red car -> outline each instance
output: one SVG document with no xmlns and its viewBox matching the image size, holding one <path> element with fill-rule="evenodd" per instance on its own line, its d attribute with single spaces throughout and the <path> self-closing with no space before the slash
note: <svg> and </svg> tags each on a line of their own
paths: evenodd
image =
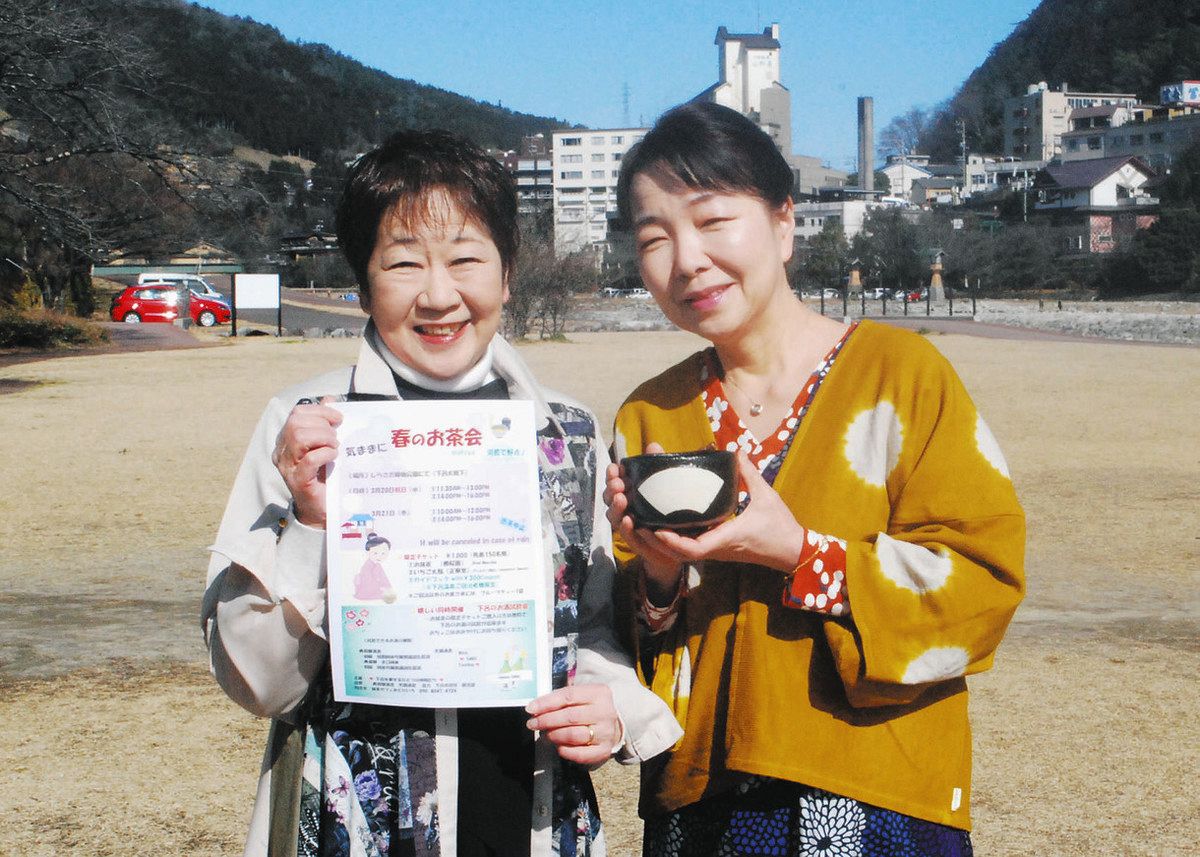
<svg viewBox="0 0 1200 857">
<path fill-rule="evenodd" d="M 178 294 L 175 287 L 166 285 L 143 286 L 130 286 L 115 297 L 110 308 L 110 315 L 113 321 L 120 321 L 128 323 L 153 322 L 172 322 L 178 317 Z M 197 325 L 205 327 L 228 322 L 231 316 L 230 306 L 222 301 L 203 297 L 192 291 L 189 299 L 191 320 Z"/>
</svg>

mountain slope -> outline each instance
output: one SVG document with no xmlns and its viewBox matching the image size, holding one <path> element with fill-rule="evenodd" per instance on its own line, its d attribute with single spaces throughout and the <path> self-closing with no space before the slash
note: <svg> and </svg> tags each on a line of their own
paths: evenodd
<svg viewBox="0 0 1200 857">
<path fill-rule="evenodd" d="M 1200 0 L 1045 0 L 1004 40 L 997 44 L 949 102 L 940 109 L 920 145 L 937 160 L 951 159 L 959 153 L 955 121 L 960 118 L 966 121 L 969 148 L 973 151 L 998 153 L 1002 150 L 1003 98 L 1022 93 L 1029 84 L 1045 81 L 1055 88 L 1066 82 L 1076 91 L 1130 92 L 1157 103 L 1160 84 L 1200 77 Z"/>
<path fill-rule="evenodd" d="M 555 119 L 519 113 L 439 89 L 396 78 L 365 66 L 321 44 L 300 44 L 286 40 L 276 29 L 245 18 L 228 17 L 198 5 L 168 0 L 94 0 L 93 7 L 120 28 L 131 32 L 144 47 L 167 84 L 158 101 L 181 125 L 280 154 L 297 154 L 314 160 L 339 159 L 368 147 L 399 127 L 442 127 L 462 133 L 482 145 L 516 149 L 522 135 L 550 131 L 567 125 Z"/>
</svg>

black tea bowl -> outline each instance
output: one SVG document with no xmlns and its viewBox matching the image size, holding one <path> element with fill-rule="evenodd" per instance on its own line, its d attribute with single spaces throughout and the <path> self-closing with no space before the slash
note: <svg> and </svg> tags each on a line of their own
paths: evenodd
<svg viewBox="0 0 1200 857">
<path fill-rule="evenodd" d="M 691 452 L 646 454 L 626 458 L 620 461 L 625 471 L 626 496 L 629 503 L 627 513 L 638 528 L 676 530 L 689 534 L 696 534 L 718 523 L 733 513 L 737 503 L 737 486 L 736 459 L 732 452 L 720 450 L 700 450 Z"/>
</svg>

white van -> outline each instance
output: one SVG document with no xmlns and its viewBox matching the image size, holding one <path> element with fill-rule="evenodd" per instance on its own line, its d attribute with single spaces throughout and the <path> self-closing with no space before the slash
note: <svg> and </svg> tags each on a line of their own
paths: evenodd
<svg viewBox="0 0 1200 857">
<path fill-rule="evenodd" d="M 194 274 L 171 272 L 147 272 L 138 275 L 137 285 L 164 284 L 184 284 L 193 292 L 203 297 L 225 301 L 224 296 L 202 277 Z"/>
</svg>

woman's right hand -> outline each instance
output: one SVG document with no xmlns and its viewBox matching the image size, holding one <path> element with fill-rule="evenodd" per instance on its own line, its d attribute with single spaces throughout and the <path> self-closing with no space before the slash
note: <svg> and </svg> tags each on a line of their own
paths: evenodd
<svg viewBox="0 0 1200 857">
<path fill-rule="evenodd" d="M 326 490 L 323 467 L 336 459 L 338 451 L 336 428 L 342 421 L 342 414 L 335 409 L 322 404 L 302 404 L 294 407 L 278 436 L 272 459 L 292 495 L 294 512 L 297 520 L 308 526 L 324 528 L 326 509 Z"/>
<path fill-rule="evenodd" d="M 610 463 L 606 473 L 606 485 L 603 498 L 607 506 L 607 517 L 614 532 L 619 534 L 627 546 L 642 558 L 647 581 L 658 594 L 665 597 L 674 592 L 683 568 L 684 558 L 670 550 L 649 530 L 635 528 L 631 517 L 627 515 L 628 500 L 625 494 L 624 467 L 618 463 Z M 648 454 L 656 454 L 665 451 L 658 443 L 648 443 L 644 451 Z"/>
</svg>

